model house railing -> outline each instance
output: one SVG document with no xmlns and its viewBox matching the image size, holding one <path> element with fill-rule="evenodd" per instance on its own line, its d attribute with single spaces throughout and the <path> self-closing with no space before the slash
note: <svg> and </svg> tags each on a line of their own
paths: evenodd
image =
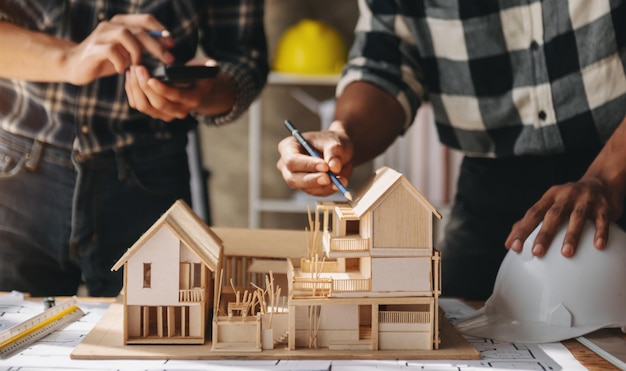
<svg viewBox="0 0 626 371">
<path fill-rule="evenodd" d="M 318 279 L 299 277 L 293 277 L 293 287 L 296 293 L 300 295 L 315 296 L 330 296 L 334 292 L 366 292 L 371 291 L 371 279 L 342 279 L 322 278 Z"/>
<path fill-rule="evenodd" d="M 369 250 L 369 239 L 364 239 L 357 235 L 353 235 L 338 237 L 333 237 L 329 232 L 325 232 L 323 237 L 324 245 L 329 250 L 332 252 L 364 252 Z"/>
<path fill-rule="evenodd" d="M 339 280 L 337 279 L 333 280 L 333 291 L 338 292 L 366 292 L 371 291 L 371 280 L 366 278 L 367 279 L 343 279 Z"/>
<path fill-rule="evenodd" d="M 430 312 L 419 312 L 397 311 L 379 311 L 379 323 L 394 323 L 425 324 L 430 323 Z"/>
<path fill-rule="evenodd" d="M 202 302 L 204 298 L 204 290 L 200 288 L 195 289 L 179 290 L 179 302 Z"/>
<path fill-rule="evenodd" d="M 296 295 L 319 296 L 328 296 L 332 293 L 333 285 L 333 280 L 330 278 L 319 278 L 293 277 L 293 288 Z"/>
</svg>

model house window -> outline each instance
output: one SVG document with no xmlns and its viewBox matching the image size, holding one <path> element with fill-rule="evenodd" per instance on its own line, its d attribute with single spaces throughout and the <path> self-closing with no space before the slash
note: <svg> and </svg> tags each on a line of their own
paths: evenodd
<svg viewBox="0 0 626 371">
<path fill-rule="evenodd" d="M 192 287 L 194 288 L 198 288 L 202 287 L 202 279 L 201 281 L 202 273 L 202 264 L 200 263 L 194 263 L 193 266 L 193 279 L 192 283 L 193 283 Z"/>
<path fill-rule="evenodd" d="M 360 222 L 359 220 L 347 220 L 346 223 L 346 235 L 357 235 L 359 234 Z"/>
<path fill-rule="evenodd" d="M 202 288 L 202 272 L 203 266 L 201 263 L 181 262 L 180 264 L 179 281 L 179 290 L 188 290 L 194 288 Z"/>
<path fill-rule="evenodd" d="M 150 288 L 151 286 L 151 263 L 143 263 L 143 288 Z"/>
</svg>

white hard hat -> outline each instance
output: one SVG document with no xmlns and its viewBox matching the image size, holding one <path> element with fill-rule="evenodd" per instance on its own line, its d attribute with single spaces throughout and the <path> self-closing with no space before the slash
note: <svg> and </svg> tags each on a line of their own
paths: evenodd
<svg viewBox="0 0 626 371">
<path fill-rule="evenodd" d="M 602 250 L 597 250 L 593 244 L 595 225 L 588 220 L 583 229 L 575 255 L 570 258 L 563 257 L 560 251 L 566 230 L 567 222 L 561 227 L 544 257 L 534 257 L 531 253 L 531 246 L 541 226 L 537 227 L 526 241 L 522 253 L 509 251 L 502 263 L 497 275 L 493 292 L 483 308 L 475 315 L 460 321 L 457 325 L 460 332 L 467 335 L 511 342 L 528 343 L 556 342 L 580 336 L 601 328 L 616 327 L 626 328 L 626 233 L 615 224 L 611 224 L 607 246 Z"/>
</svg>

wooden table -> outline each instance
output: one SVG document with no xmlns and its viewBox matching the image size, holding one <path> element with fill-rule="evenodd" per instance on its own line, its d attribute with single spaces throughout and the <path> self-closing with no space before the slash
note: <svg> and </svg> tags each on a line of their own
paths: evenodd
<svg viewBox="0 0 626 371">
<path fill-rule="evenodd" d="M 573 355 L 583 366 L 592 371 L 609 370 L 620 370 L 615 366 L 606 360 L 598 355 L 576 340 L 571 339 L 562 342 L 570 351 Z"/>
</svg>

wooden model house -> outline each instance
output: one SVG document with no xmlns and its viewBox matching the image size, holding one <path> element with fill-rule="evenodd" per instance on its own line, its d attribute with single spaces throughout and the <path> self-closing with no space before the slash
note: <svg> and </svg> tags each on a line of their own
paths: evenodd
<svg viewBox="0 0 626 371">
<path fill-rule="evenodd" d="M 216 300 L 218 280 L 213 279 L 215 272 L 220 272 L 223 259 L 223 250 L 222 241 L 193 211 L 185 202 L 179 200 L 172 205 L 117 262 L 111 270 L 117 270 L 124 266 L 124 285 L 123 289 L 124 311 L 124 344 L 201 344 L 205 342 L 205 330 L 210 322 L 210 315 Z"/>
<path fill-rule="evenodd" d="M 314 221 L 309 212 L 309 229 L 296 240 L 287 237 L 288 231 L 247 230 L 224 234 L 232 246 L 219 237 L 183 201 L 177 201 L 126 253 L 112 269 L 124 268 L 124 344 L 204 343 L 206 326 L 212 323 L 211 352 L 261 352 L 279 345 L 287 350 L 303 349 L 354 350 L 433 350 L 439 347 L 438 301 L 441 277 L 439 252 L 434 247 L 434 218 L 441 218 L 440 214 L 403 175 L 389 168 L 384 167 L 377 170 L 368 183 L 356 193 L 353 202 L 317 202 Z M 270 267 L 264 277 L 253 278 L 241 268 L 245 265 Z M 283 272 L 284 279 L 273 278 Z"/>
<path fill-rule="evenodd" d="M 439 252 L 434 249 L 434 218 L 441 218 L 440 214 L 412 185 L 403 175 L 389 168 L 383 167 L 377 171 L 352 202 L 318 201 L 314 220 L 309 214 L 309 229 L 306 234 L 307 250 L 304 257 L 287 259 L 287 306 L 275 305 L 285 300 L 268 295 L 274 305 L 270 307 L 264 299 L 253 300 L 250 288 L 246 300 L 240 300 L 241 291 L 235 300 L 223 300 L 222 308 L 213 320 L 213 351 L 260 351 L 273 348 L 280 343 L 287 342 L 287 350 L 306 349 L 350 351 L 405 350 L 433 350 L 439 347 L 439 318 L 438 301 L 441 277 Z M 280 288 L 265 287 L 270 293 L 280 293 Z M 322 230 L 318 221 L 321 212 L 323 219 Z M 260 249 L 271 249 L 270 245 Z"/>
<path fill-rule="evenodd" d="M 289 305 L 289 349 L 312 346 L 332 349 L 405 350 L 438 349 L 438 297 L 440 293 L 440 264 L 439 253 L 433 246 L 434 217 L 441 218 L 439 213 L 403 175 L 387 167 L 379 168 L 369 182 L 357 193 L 354 202 L 318 202 L 317 209 L 323 213 L 322 251 L 311 250 L 306 258 L 299 263 L 293 262 L 290 272 Z"/>
</svg>

